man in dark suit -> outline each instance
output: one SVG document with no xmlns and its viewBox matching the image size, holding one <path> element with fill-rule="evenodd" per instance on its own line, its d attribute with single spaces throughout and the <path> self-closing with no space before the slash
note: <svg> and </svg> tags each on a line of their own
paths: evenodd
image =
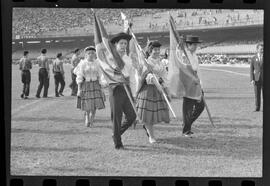
<svg viewBox="0 0 270 186">
<path fill-rule="evenodd" d="M 251 84 L 255 85 L 254 86 L 255 96 L 255 111 L 259 111 L 260 110 L 261 100 L 261 91 L 263 88 L 263 44 L 257 44 L 257 54 L 253 57 L 252 58 L 250 64 L 250 76 Z"/>
</svg>

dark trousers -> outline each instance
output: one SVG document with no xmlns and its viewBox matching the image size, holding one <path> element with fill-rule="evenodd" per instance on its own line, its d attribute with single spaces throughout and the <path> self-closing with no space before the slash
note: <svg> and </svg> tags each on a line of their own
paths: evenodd
<svg viewBox="0 0 270 186">
<path fill-rule="evenodd" d="M 47 70 L 44 68 L 40 68 L 39 71 L 39 80 L 40 84 L 39 84 L 36 96 L 38 96 L 39 98 L 42 88 L 44 87 L 43 97 L 47 97 L 49 85 L 49 79 Z"/>
<path fill-rule="evenodd" d="M 59 92 L 60 93 L 62 94 L 65 86 L 65 82 L 63 76 L 60 72 L 56 72 L 54 75 L 55 83 L 55 95 L 58 96 L 59 96 Z M 59 86 L 59 82 L 61 85 L 60 89 L 58 92 Z"/>
<path fill-rule="evenodd" d="M 263 84 L 262 80 L 258 80 L 260 81 L 255 81 L 254 87 L 255 97 L 255 104 L 256 110 L 260 110 L 261 100 L 261 93 L 263 89 Z"/>
<path fill-rule="evenodd" d="M 70 94 L 75 95 L 77 94 L 78 86 L 76 82 L 76 76 L 73 72 L 73 69 L 71 69 L 71 77 L 72 81 L 70 85 L 69 84 L 70 89 L 71 87 L 72 93 Z"/>
<path fill-rule="evenodd" d="M 22 94 L 25 96 L 29 96 L 30 85 L 31 79 L 31 75 L 30 70 L 23 70 L 21 74 L 21 77 L 23 85 L 23 89 Z"/>
<path fill-rule="evenodd" d="M 132 124 L 135 120 L 136 118 L 136 114 L 133 109 L 132 104 L 131 104 L 124 88 L 123 85 L 119 85 L 114 88 L 115 89 L 111 88 L 109 90 L 109 98 L 111 109 L 111 117 L 113 125 L 113 138 L 115 146 L 117 146 L 122 145 L 121 136 Z M 122 124 L 122 116 L 123 112 L 126 115 L 125 119 Z M 129 86 L 127 86 L 129 89 L 130 90 Z"/>
<path fill-rule="evenodd" d="M 198 118 L 204 109 L 205 106 L 203 100 L 202 100 L 199 102 L 196 100 L 184 97 L 183 100 L 183 122 L 184 126 L 183 129 L 183 133 L 185 133 L 191 130 L 191 126 L 194 121 Z"/>
</svg>

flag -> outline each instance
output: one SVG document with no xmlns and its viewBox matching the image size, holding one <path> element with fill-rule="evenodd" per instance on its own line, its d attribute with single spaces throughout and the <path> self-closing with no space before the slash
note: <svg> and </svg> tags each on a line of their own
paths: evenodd
<svg viewBox="0 0 270 186">
<path fill-rule="evenodd" d="M 137 94 L 140 78 L 142 67 L 144 63 L 142 60 L 144 60 L 144 58 L 139 49 L 139 47 L 136 43 L 134 38 L 132 37 L 128 44 L 126 54 L 132 59 L 132 63 L 134 68 L 133 74 L 130 74 L 130 85 L 132 92 L 134 96 Z M 126 21 L 126 26 L 124 23 L 124 29 L 127 34 L 131 34 L 129 21 L 127 19 L 126 15 L 121 12 L 121 16 L 124 21 L 125 23 Z M 127 29 L 126 27 L 127 24 Z"/>
<path fill-rule="evenodd" d="M 94 38 L 96 49 L 97 58 L 98 58 L 100 66 L 108 83 L 122 83 L 126 82 L 126 81 L 121 71 L 124 67 L 124 63 L 122 59 L 116 50 L 116 49 L 109 40 L 107 33 L 104 27 L 102 22 L 97 18 L 95 14 L 94 15 L 95 26 L 94 29 Z"/>
<path fill-rule="evenodd" d="M 169 58 L 170 60 L 168 73 L 169 89 L 173 97 L 179 98 L 180 97 L 185 97 L 193 99 L 200 100 L 201 98 L 202 91 L 200 83 L 200 81 L 197 74 L 193 71 L 191 64 L 189 62 L 187 54 L 185 50 L 183 38 L 179 38 L 177 34 L 178 34 L 176 30 L 175 23 L 172 17 L 170 15 L 170 54 Z"/>
</svg>

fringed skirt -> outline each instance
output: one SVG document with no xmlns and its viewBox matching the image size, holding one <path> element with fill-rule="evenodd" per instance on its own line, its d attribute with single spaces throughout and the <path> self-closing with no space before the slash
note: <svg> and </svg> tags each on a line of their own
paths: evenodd
<svg viewBox="0 0 270 186">
<path fill-rule="evenodd" d="M 154 124 L 162 122 L 168 123 L 170 122 L 168 106 L 165 100 L 162 95 L 157 89 L 154 85 L 145 85 L 139 93 L 137 97 L 136 107 L 139 118 L 144 122 L 148 124 Z"/>
<path fill-rule="evenodd" d="M 78 108 L 84 111 L 92 111 L 98 109 L 104 109 L 105 107 L 105 96 L 98 81 L 84 81 L 82 84 L 81 88 L 82 94 L 81 92 L 81 97 L 78 97 L 77 102 L 77 108 Z"/>
</svg>

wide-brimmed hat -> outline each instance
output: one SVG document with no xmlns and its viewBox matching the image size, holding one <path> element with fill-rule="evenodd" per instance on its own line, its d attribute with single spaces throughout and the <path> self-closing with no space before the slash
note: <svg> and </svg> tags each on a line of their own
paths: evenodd
<svg viewBox="0 0 270 186">
<path fill-rule="evenodd" d="M 89 46 L 85 48 L 84 51 L 85 52 L 91 50 L 96 51 L 95 47 L 93 46 Z"/>
<path fill-rule="evenodd" d="M 153 47 L 151 48 L 157 47 L 161 47 L 161 43 L 156 40 L 153 41 L 152 40 L 149 44 L 149 47 Z"/>
<path fill-rule="evenodd" d="M 202 42 L 199 38 L 198 36 L 194 36 L 188 35 L 184 38 L 186 43 L 201 43 Z"/>
<path fill-rule="evenodd" d="M 123 32 L 117 34 L 111 38 L 110 42 L 114 44 L 115 43 L 122 39 L 124 39 L 128 41 L 132 38 L 132 36 Z"/>
</svg>

